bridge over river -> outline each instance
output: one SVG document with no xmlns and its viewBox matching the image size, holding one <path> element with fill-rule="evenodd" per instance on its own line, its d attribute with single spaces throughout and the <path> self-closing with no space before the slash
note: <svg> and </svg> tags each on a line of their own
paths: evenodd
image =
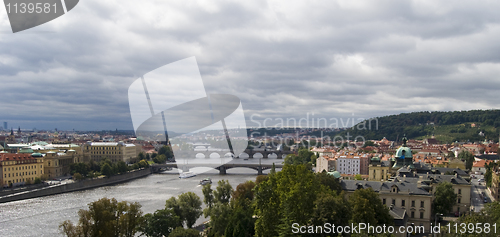
<svg viewBox="0 0 500 237">
<path fill-rule="evenodd" d="M 292 151 L 287 151 L 260 149 L 247 149 L 241 153 L 236 156 L 236 158 L 250 158 L 248 159 L 256 158 L 260 155 L 263 159 L 271 158 L 284 159 L 288 154 L 292 154 L 296 153 Z M 231 157 L 232 155 L 229 150 L 217 150 L 211 151 L 207 149 L 204 150 L 188 152 L 183 152 L 186 156 L 191 157 L 203 158 L 226 157 Z"/>
<path fill-rule="evenodd" d="M 160 172 L 168 168 L 172 168 L 181 169 L 184 171 L 189 171 L 189 168 L 198 167 L 212 167 L 215 169 L 219 170 L 219 174 L 226 174 L 226 171 L 233 168 L 249 168 L 257 171 L 259 175 L 263 174 L 263 170 L 271 169 L 274 163 L 275 168 L 283 168 L 283 159 L 270 159 L 264 160 L 258 159 L 252 160 L 234 159 L 228 158 L 223 161 L 221 165 L 216 165 L 215 161 L 221 164 L 220 159 L 208 159 L 213 162 L 195 162 L 201 159 L 194 159 L 188 164 L 178 164 L 174 162 L 173 163 L 159 164 L 155 164 L 151 165 L 151 172 L 156 173 Z"/>
</svg>

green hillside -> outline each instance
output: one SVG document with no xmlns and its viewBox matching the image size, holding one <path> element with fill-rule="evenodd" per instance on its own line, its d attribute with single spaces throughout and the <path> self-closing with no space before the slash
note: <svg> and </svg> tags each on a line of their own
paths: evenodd
<svg viewBox="0 0 500 237">
<path fill-rule="evenodd" d="M 340 133 L 338 135 L 345 137 L 349 132 L 349 135 L 354 137 L 361 136 L 368 140 L 378 140 L 384 137 L 390 140 L 400 139 L 405 133 L 408 139 L 420 139 L 429 138 L 434 134 L 439 141 L 449 143 L 456 141 L 483 141 L 486 139 L 498 142 L 500 127 L 500 110 L 473 110 L 469 111 L 437 112 L 418 112 L 406 113 L 375 118 L 363 121 L 355 126 Z M 478 134 L 483 131 L 484 137 Z"/>
</svg>

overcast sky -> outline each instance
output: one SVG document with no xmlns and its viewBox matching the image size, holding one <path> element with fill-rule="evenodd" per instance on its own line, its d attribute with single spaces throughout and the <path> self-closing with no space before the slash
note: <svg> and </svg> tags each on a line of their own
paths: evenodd
<svg viewBox="0 0 500 237">
<path fill-rule="evenodd" d="M 237 95 L 241 100 L 249 128 L 258 125 L 249 118 L 260 121 L 269 117 L 269 126 L 279 118 L 323 118 L 330 119 L 365 118 L 417 111 L 444 111 L 499 108 L 500 76 L 500 1 L 344 1 L 227 1 L 83 0 L 70 12 L 46 24 L 14 34 L 11 30 L 5 8 L 0 9 L 0 122 L 7 121 L 10 127 L 70 130 L 133 129 L 127 95 L 128 87 L 140 76 L 159 67 L 188 57 L 195 56 L 208 93 L 225 93 Z"/>
</svg>

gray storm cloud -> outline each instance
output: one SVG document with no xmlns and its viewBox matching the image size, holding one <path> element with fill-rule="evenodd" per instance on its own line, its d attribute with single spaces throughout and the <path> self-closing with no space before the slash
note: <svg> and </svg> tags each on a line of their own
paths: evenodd
<svg viewBox="0 0 500 237">
<path fill-rule="evenodd" d="M 302 117 L 313 112 L 319 117 L 370 117 L 424 110 L 461 110 L 498 108 L 499 73 L 500 27 L 499 3 L 484 1 L 460 1 L 446 2 L 424 1 L 332 1 L 314 2 L 292 1 L 254 1 L 243 3 L 227 1 L 194 2 L 176 1 L 82 1 L 68 14 L 32 29 L 12 34 L 5 9 L 0 10 L 0 75 L 1 121 L 5 120 L 14 125 L 51 129 L 58 124 L 60 129 L 133 129 L 128 104 L 127 89 L 138 77 L 163 65 L 195 55 L 209 94 L 223 93 L 239 96 L 247 116 L 258 113 L 262 118 Z"/>
</svg>

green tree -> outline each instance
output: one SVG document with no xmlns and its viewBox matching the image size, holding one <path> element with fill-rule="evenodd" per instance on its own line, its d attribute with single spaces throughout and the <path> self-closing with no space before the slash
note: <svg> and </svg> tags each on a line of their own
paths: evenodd
<svg viewBox="0 0 500 237">
<path fill-rule="evenodd" d="M 329 189 L 335 191 L 338 195 L 342 190 L 342 188 L 338 179 L 337 179 L 331 175 L 325 172 L 320 172 L 322 173 L 316 173 L 316 179 L 323 185 Z"/>
<path fill-rule="evenodd" d="M 349 198 L 349 203 L 351 207 L 351 218 L 350 223 L 355 223 L 355 225 L 361 223 L 369 224 L 374 225 L 381 225 L 385 224 L 388 225 L 392 224 L 393 220 L 389 213 L 389 209 L 384 205 L 378 195 L 373 189 L 369 188 L 365 189 L 361 188 L 356 190 Z"/>
<path fill-rule="evenodd" d="M 252 217 L 253 213 L 253 209 L 249 207 L 238 205 L 236 205 L 232 210 L 228 220 L 224 234 L 225 237 L 251 237 L 255 235 L 255 219 Z"/>
<path fill-rule="evenodd" d="M 78 180 L 82 180 L 83 178 L 83 176 L 79 173 L 74 173 L 73 176 L 73 180 L 78 181 Z"/>
<path fill-rule="evenodd" d="M 113 171 L 111 167 L 108 163 L 104 163 L 101 167 L 101 171 L 100 169 L 101 174 L 105 175 L 105 176 L 109 177 L 113 175 Z"/>
<path fill-rule="evenodd" d="M 338 194 L 332 191 L 327 191 L 319 193 L 317 198 L 314 202 L 312 221 L 311 221 L 313 225 L 320 226 L 326 223 L 336 224 L 334 226 L 348 226 L 351 219 L 351 210 L 348 201 L 344 198 L 344 194 Z"/>
<path fill-rule="evenodd" d="M 255 220 L 253 217 L 253 209 L 252 202 L 254 198 L 254 193 L 255 183 L 251 181 L 247 181 L 239 184 L 233 192 L 230 205 L 232 210 L 227 221 L 227 224 L 224 232 L 224 236 L 228 237 L 235 236 L 254 236 L 255 232 Z"/>
<path fill-rule="evenodd" d="M 205 201 L 208 207 L 204 210 L 205 216 L 210 216 L 210 225 L 209 236 L 220 236 L 224 235 L 225 230 L 228 223 L 228 219 L 232 213 L 232 209 L 229 203 L 233 190 L 231 186 L 227 180 L 218 180 L 218 185 L 214 191 L 210 188 L 203 188 L 203 192 L 205 197 Z"/>
<path fill-rule="evenodd" d="M 153 162 L 154 162 L 158 164 L 162 164 L 166 162 L 167 160 L 166 156 L 163 154 L 159 155 L 158 155 L 153 158 Z"/>
<path fill-rule="evenodd" d="M 170 237 L 198 237 L 200 236 L 199 231 L 198 231 L 194 229 L 185 229 L 181 227 L 177 227 L 169 236 Z"/>
<path fill-rule="evenodd" d="M 165 146 L 162 146 L 158 152 L 158 155 L 162 155 L 163 153 L 167 159 L 168 160 L 172 160 L 174 157 L 173 152 L 170 146 L 163 145 Z"/>
<path fill-rule="evenodd" d="M 466 162 L 466 169 L 470 170 L 470 168 L 471 170 L 473 165 L 474 159 L 474 155 L 468 151 L 463 151 L 458 154 L 458 158 Z"/>
<path fill-rule="evenodd" d="M 356 174 L 355 176 L 355 180 L 362 180 L 362 178 L 361 174 Z"/>
<path fill-rule="evenodd" d="M 312 161 L 316 159 L 316 158 L 315 154 L 308 149 L 306 148 L 302 148 L 299 150 L 297 155 L 293 154 L 289 154 L 285 159 L 285 164 L 294 165 L 303 164 L 307 164 L 310 169 L 312 166 Z"/>
<path fill-rule="evenodd" d="M 216 189 L 213 193 L 215 201 L 218 202 L 225 203 L 229 203 L 230 197 L 231 199 L 231 194 L 233 191 L 232 186 L 230 185 L 228 180 L 219 180 L 218 183 L 218 185 Z"/>
<path fill-rule="evenodd" d="M 138 159 L 140 160 L 144 160 L 146 158 L 144 152 L 140 152 L 138 155 Z"/>
<path fill-rule="evenodd" d="M 208 209 L 208 213 L 210 217 L 210 221 L 209 225 L 210 229 L 208 235 L 211 236 L 223 236 L 225 232 L 229 219 L 232 213 L 232 210 L 231 206 L 227 203 L 215 202 L 212 207 Z"/>
<path fill-rule="evenodd" d="M 300 225 L 306 225 L 312 217 L 312 211 L 314 207 L 314 201 L 319 190 L 320 183 L 315 176 L 306 165 L 285 165 L 281 172 L 270 174 L 268 180 L 261 182 L 255 189 L 255 214 L 260 217 L 255 221 L 255 230 L 256 236 L 278 236 L 289 235 L 293 223 L 297 223 Z"/>
<path fill-rule="evenodd" d="M 204 197 L 204 202 L 207 206 L 208 210 L 209 209 L 212 207 L 214 200 L 213 191 L 211 187 L 211 184 L 207 184 L 203 186 L 202 190 Z M 205 214 L 205 218 L 207 215 L 208 214 Z"/>
<path fill-rule="evenodd" d="M 143 234 L 149 237 L 160 237 L 164 236 L 168 237 L 171 232 L 177 227 L 181 227 L 182 225 L 179 216 L 176 215 L 172 209 L 161 209 L 154 212 L 153 214 L 149 213 L 144 215 L 142 224 L 139 229 Z"/>
<path fill-rule="evenodd" d="M 68 237 L 87 236 L 95 237 L 102 236 L 131 237 L 135 235 L 140 224 L 142 213 L 140 203 L 129 203 L 125 201 L 119 202 L 115 199 L 102 198 L 97 201 L 88 204 L 90 210 L 85 210 L 81 209 L 78 211 L 79 219 L 78 225 L 73 225 L 69 220 L 62 222 L 59 226 L 60 231 Z"/>
<path fill-rule="evenodd" d="M 453 205 L 456 203 L 457 199 L 457 194 L 455 194 L 452 184 L 448 182 L 442 182 L 437 185 L 435 189 L 434 196 L 433 207 L 434 213 L 445 214 L 445 215 L 452 211 Z"/>
<path fill-rule="evenodd" d="M 166 201 L 166 208 L 170 208 L 180 217 L 181 221 L 185 223 L 188 228 L 191 228 L 195 223 L 197 219 L 201 216 L 202 212 L 201 204 L 202 204 L 201 200 L 195 193 L 191 192 L 180 194 L 177 200 L 174 196 Z"/>
<path fill-rule="evenodd" d="M 147 161 L 145 160 L 140 160 L 142 161 L 138 162 L 138 164 L 140 168 L 145 168 L 149 167 L 149 165 Z"/>
<path fill-rule="evenodd" d="M 126 163 L 123 161 L 118 161 L 116 164 L 115 162 L 116 168 L 117 173 L 121 173 L 122 174 L 127 172 L 128 171 L 128 167 Z"/>
<path fill-rule="evenodd" d="M 256 185 L 254 182 L 250 181 L 245 181 L 247 182 L 241 183 L 239 184 L 233 192 L 232 196 L 232 200 L 239 203 L 243 202 L 245 200 L 252 201 L 254 197 L 254 193 L 253 189 L 254 189 Z"/>
<path fill-rule="evenodd" d="M 79 173 L 84 176 L 88 176 L 87 175 L 90 170 L 90 166 L 84 163 L 74 163 L 70 165 L 71 174 Z"/>
</svg>

